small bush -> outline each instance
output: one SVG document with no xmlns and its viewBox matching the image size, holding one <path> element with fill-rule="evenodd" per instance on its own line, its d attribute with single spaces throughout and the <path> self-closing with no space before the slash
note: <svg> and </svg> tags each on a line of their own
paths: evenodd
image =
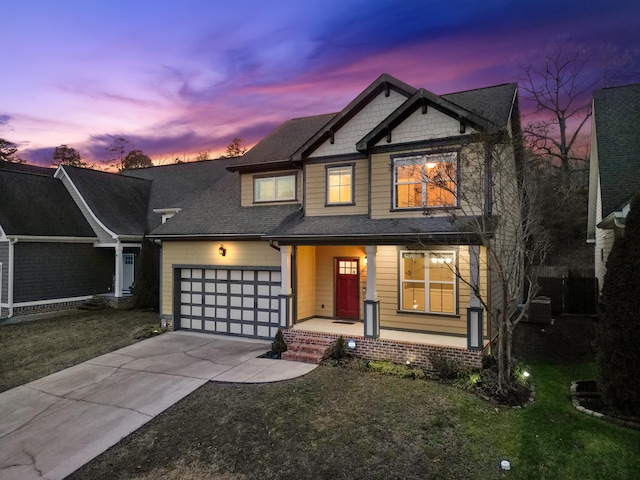
<svg viewBox="0 0 640 480">
<path fill-rule="evenodd" d="M 456 379 L 463 370 L 457 360 L 449 358 L 444 356 L 438 355 L 433 355 L 430 359 L 433 369 L 438 377 L 449 380 Z"/>
<path fill-rule="evenodd" d="M 287 351 L 287 347 L 282 331 L 279 329 L 274 338 L 271 348 L 272 353 L 281 354 L 286 351 Z"/>
<path fill-rule="evenodd" d="M 391 375 L 403 378 L 411 378 L 416 379 L 421 378 L 425 378 L 426 376 L 423 370 L 417 367 L 409 366 L 401 364 L 397 364 L 389 361 L 380 360 L 378 361 L 369 361 L 367 364 L 368 369 L 372 371 L 388 375 Z"/>
<path fill-rule="evenodd" d="M 332 358 L 339 360 L 343 359 L 347 354 L 347 346 L 346 341 L 343 336 L 339 336 L 336 341 L 333 347 L 332 354 Z"/>
<path fill-rule="evenodd" d="M 135 339 L 143 339 L 148 338 L 159 335 L 167 331 L 161 327 L 157 325 L 143 325 L 135 330 L 132 336 Z"/>
</svg>

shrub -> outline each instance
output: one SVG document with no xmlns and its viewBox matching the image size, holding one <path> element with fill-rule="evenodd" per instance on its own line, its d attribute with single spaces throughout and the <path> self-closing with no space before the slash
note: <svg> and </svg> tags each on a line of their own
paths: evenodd
<svg viewBox="0 0 640 480">
<path fill-rule="evenodd" d="M 425 378 L 425 374 L 423 370 L 417 367 L 404 365 L 382 360 L 370 361 L 367 364 L 367 368 L 372 371 L 388 375 L 398 376 L 402 378 L 411 378 L 416 379 L 421 378 Z"/>
<path fill-rule="evenodd" d="M 279 329 L 274 338 L 271 348 L 272 353 L 281 354 L 286 351 L 287 351 L 287 347 L 282 331 Z"/>
<path fill-rule="evenodd" d="M 612 408 L 624 415 L 640 416 L 640 384 L 637 377 L 637 367 L 640 363 L 640 330 L 638 326 L 640 307 L 640 194 L 636 194 L 631 204 L 631 209 L 627 218 L 623 236 L 616 239 L 607 262 L 607 271 L 604 278 L 601 299 L 599 321 L 596 332 L 597 359 L 599 370 L 599 379 L 603 401 Z"/>
<path fill-rule="evenodd" d="M 343 336 L 339 336 L 336 341 L 333 347 L 332 353 L 332 357 L 337 360 L 343 359 L 347 354 L 347 345 L 346 341 Z"/>
<path fill-rule="evenodd" d="M 152 241 L 145 239 L 137 262 L 135 285 L 133 289 L 133 300 L 136 308 L 145 309 L 150 309 L 154 311 L 159 311 L 159 286 L 160 280 L 159 276 L 160 248 Z"/>
<path fill-rule="evenodd" d="M 453 379 L 457 378 L 462 371 L 459 362 L 454 359 L 439 355 L 433 355 L 430 359 L 433 369 L 438 376 L 443 379 Z"/>
</svg>

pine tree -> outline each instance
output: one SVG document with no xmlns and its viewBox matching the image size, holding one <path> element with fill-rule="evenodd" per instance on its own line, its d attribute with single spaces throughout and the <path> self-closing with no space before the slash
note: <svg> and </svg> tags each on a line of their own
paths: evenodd
<svg viewBox="0 0 640 480">
<path fill-rule="evenodd" d="M 640 415 L 640 384 L 637 373 L 640 362 L 640 194 L 636 194 L 631 204 L 631 209 L 627 217 L 623 236 L 616 239 L 607 262 L 607 271 L 604 279 L 601 298 L 601 309 L 596 341 L 600 379 L 603 401 L 624 415 Z"/>
</svg>

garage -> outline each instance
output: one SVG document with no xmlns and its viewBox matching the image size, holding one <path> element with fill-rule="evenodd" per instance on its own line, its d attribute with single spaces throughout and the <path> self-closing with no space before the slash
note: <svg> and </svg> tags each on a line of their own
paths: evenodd
<svg viewBox="0 0 640 480">
<path fill-rule="evenodd" d="M 202 266 L 191 268 L 176 268 L 176 298 L 177 312 L 175 324 L 176 328 L 194 331 L 263 338 L 273 338 L 278 330 L 279 320 L 279 299 L 281 280 L 280 268 L 274 267 L 233 267 L 227 268 Z"/>
</svg>

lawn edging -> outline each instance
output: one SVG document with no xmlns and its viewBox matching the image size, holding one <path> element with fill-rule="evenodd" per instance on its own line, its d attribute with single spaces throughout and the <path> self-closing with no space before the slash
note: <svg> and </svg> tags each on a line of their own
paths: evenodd
<svg viewBox="0 0 640 480">
<path fill-rule="evenodd" d="M 636 430 L 640 430 L 640 423 L 635 422 L 633 421 L 625 420 L 601 413 L 587 408 L 581 405 L 578 399 L 577 388 L 579 381 L 577 380 L 571 382 L 570 392 L 571 400 L 574 407 L 580 412 L 589 416 L 611 423 Z"/>
</svg>

